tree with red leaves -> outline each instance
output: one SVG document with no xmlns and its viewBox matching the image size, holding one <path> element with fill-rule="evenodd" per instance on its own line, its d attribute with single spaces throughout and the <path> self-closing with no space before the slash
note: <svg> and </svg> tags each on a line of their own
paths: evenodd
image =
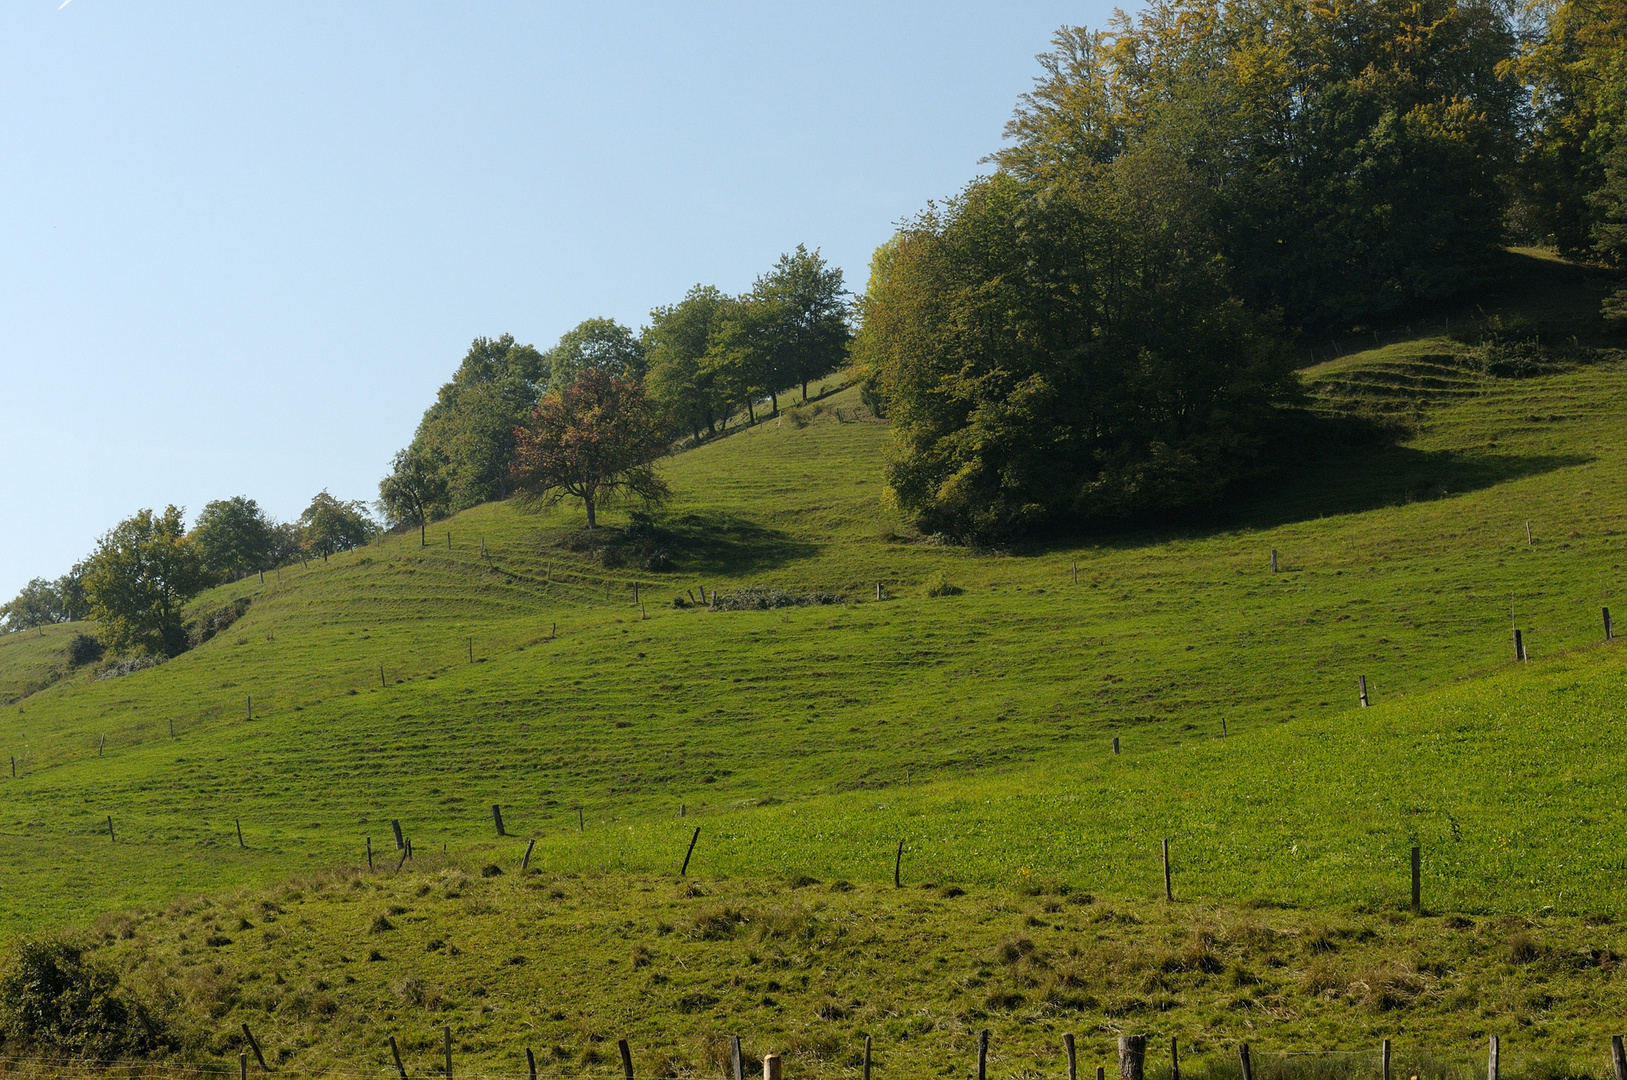
<svg viewBox="0 0 1627 1080">
<path fill-rule="evenodd" d="M 528 497 L 556 501 L 567 495 L 582 499 L 589 529 L 597 527 L 596 508 L 617 494 L 636 496 L 648 504 L 662 502 L 671 492 L 654 470 L 654 462 L 669 452 L 668 423 L 649 400 L 641 383 L 589 367 L 581 371 L 572 385 L 546 394 L 534 409 L 529 423 L 516 428 L 518 447 L 511 474 L 516 490 Z"/>
</svg>

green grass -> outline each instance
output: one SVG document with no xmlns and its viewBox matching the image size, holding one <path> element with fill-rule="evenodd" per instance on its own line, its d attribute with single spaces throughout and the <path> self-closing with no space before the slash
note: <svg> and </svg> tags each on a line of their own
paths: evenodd
<svg viewBox="0 0 1627 1080">
<path fill-rule="evenodd" d="M 67 658 L 68 642 L 79 632 L 95 633 L 94 624 L 85 623 L 72 626 L 51 625 L 22 632 L 0 634 L 0 702 L 11 704 L 38 692 L 71 674 L 73 669 Z"/>
<path fill-rule="evenodd" d="M 482 878 L 479 863 L 418 858 L 403 874 L 328 872 L 262 891 L 232 892 L 104 918 L 87 935 L 131 991 L 146 996 L 187 1044 L 187 1060 L 236 1058 L 247 1022 L 272 1064 L 296 1071 L 392 1072 L 386 1038 L 394 1035 L 413 1077 L 439 1068 L 443 1025 L 453 1030 L 456 1075 L 522 1075 L 528 1047 L 545 1075 L 619 1076 L 616 1039 L 630 1041 L 637 1076 L 725 1076 L 729 1035 L 740 1034 L 748 1060 L 770 1051 L 786 1055 L 786 1076 L 858 1077 L 864 1034 L 873 1036 L 876 1077 L 971 1076 L 979 1029 L 991 1030 L 990 1076 L 1063 1076 L 1062 1034 L 1076 1034 L 1081 1076 L 1113 1063 L 1118 1034 L 1150 1032 L 1149 1076 L 1168 1077 L 1167 1038 L 1178 1038 L 1188 1075 L 1237 1080 L 1234 1043 L 1247 1040 L 1265 1080 L 1377 1075 L 1379 1040 L 1394 1039 L 1396 1074 L 1467 1080 L 1482 1067 L 1486 1034 L 1501 1033 L 1505 1077 L 1605 1076 L 1609 1041 L 1627 1001 L 1617 964 L 1627 952 L 1627 928 L 1595 918 L 1477 918 L 1305 912 L 1192 903 L 1134 903 L 1053 890 L 911 888 L 824 881 L 516 872 Z"/>
<path fill-rule="evenodd" d="M 1617 361 L 1537 379 L 1489 384 L 1483 394 L 1432 411 L 1422 433 L 1400 448 L 1347 450 L 1372 459 L 1350 480 L 1351 461 L 1314 463 L 1260 489 L 1208 525 L 1105 537 L 1094 543 L 972 553 L 915 539 L 880 500 L 884 424 L 854 420 L 851 396 L 803 428 L 771 422 L 672 459 L 674 571 L 604 570 L 554 544 L 580 522 L 572 510 L 531 516 L 508 504 L 486 505 L 433 530 L 426 551 L 411 537 L 214 591 L 200 607 L 250 595 L 255 606 L 224 635 L 162 667 L 106 682 L 65 681 L 0 712 L 0 753 L 17 752 L 23 775 L 0 790 L 0 855 L 36 870 L 7 900 L 0 925 L 20 930 L 198 887 L 258 881 L 351 858 L 398 817 L 422 845 L 468 845 L 490 835 L 489 805 L 502 802 L 511 832 L 555 838 L 574 829 L 579 805 L 593 829 L 652 828 L 683 804 L 702 814 L 733 812 L 748 804 L 896 790 L 904 783 L 1003 785 L 1005 774 L 1097 768 L 1112 736 L 1122 737 L 1126 758 L 1213 741 L 1224 719 L 1241 746 L 1280 724 L 1341 724 L 1363 673 L 1380 707 L 1510 664 L 1509 604 L 1539 660 L 1597 641 L 1600 598 L 1619 578 L 1624 465 L 1619 436 L 1627 373 Z M 754 582 L 845 592 L 847 604 L 752 613 L 673 608 L 673 595 Z M 924 584 L 940 572 L 966 593 L 929 599 Z M 1056 855 L 1045 872 L 1070 876 L 1087 856 Z M 1519 908 L 1529 894 L 1498 890 L 1487 902 Z M 641 580 L 649 618 L 630 602 L 633 580 Z M 995 881 L 1010 868 L 990 866 L 970 879 Z M 250 848 L 237 851 L 233 821 L 241 820 Z"/>
<path fill-rule="evenodd" d="M 250 597 L 249 613 L 214 640 L 160 667 L 100 683 L 75 673 L 0 710 L 0 759 L 16 754 L 20 776 L 0 778 L 0 860 L 14 871 L 0 897 L 0 935 L 84 923 L 103 913 L 231 889 L 239 906 L 282 895 L 289 877 L 360 865 L 369 836 L 382 861 L 398 818 L 421 856 L 514 866 L 528 837 L 543 880 L 593 883 L 578 917 L 599 936 L 558 944 L 547 981 L 611 970 L 626 948 L 606 937 L 647 887 L 662 904 L 694 825 L 703 829 L 693 867 L 722 902 L 761 903 L 791 874 L 859 883 L 834 904 L 968 938 L 958 972 L 990 945 L 959 908 L 914 912 L 889 887 L 899 839 L 906 885 L 958 883 L 996 912 L 1038 884 L 1089 892 L 1143 920 L 1099 930 L 1129 957 L 1093 971 L 1128 995 L 1154 936 L 1201 934 L 1205 920 L 1359 923 L 1388 944 L 1362 961 L 1429 983 L 1399 1014 L 1352 990 L 1328 999 L 1283 976 L 1280 1003 L 1257 1015 L 1213 978 L 1166 987 L 1194 1040 L 1267 1016 L 1284 1037 L 1332 1044 L 1403 1029 L 1453 1047 L 1548 992 L 1527 1034 L 1545 1048 L 1603 1031 L 1586 1018 L 1594 973 L 1497 966 L 1496 947 L 1477 937 L 1406 938 L 1407 849 L 1423 847 L 1426 912 L 1464 914 L 1501 935 L 1522 918 L 1556 930 L 1567 957 L 1621 916 L 1623 746 L 1619 647 L 1601 645 L 1600 608 L 1622 581 L 1627 365 L 1620 354 L 1532 379 L 1476 376 L 1442 360 L 1454 343 L 1420 336 L 1307 370 L 1328 411 L 1353 407 L 1410 420 L 1413 434 L 1393 445 L 1333 438 L 1320 453 L 1286 452 L 1280 472 L 1188 523 L 982 552 L 941 545 L 912 532 L 882 496 L 886 425 L 865 414 L 852 391 L 674 457 L 663 466 L 677 497 L 659 518 L 665 570 L 603 566 L 578 549 L 579 513 L 488 504 L 417 535 L 211 591 L 200 610 Z M 363 991 L 331 989 L 339 1010 L 251 1003 L 245 984 L 272 971 L 264 957 L 213 973 L 242 992 L 218 1010 L 202 986 L 171 1003 L 199 1030 L 235 1009 L 268 1007 L 300 1061 L 368 1060 L 388 1002 L 365 1005 L 367 1023 L 335 1024 Z M 937 983 L 906 1061 L 912 1070 L 960 1061 L 981 1009 L 963 971 Z M 330 942 L 352 933 L 340 898 L 383 899 L 338 870 L 322 904 L 305 905 L 312 946 L 302 977 L 342 986 Z M 0 639 L 0 687 L 26 688 L 59 666 L 72 626 Z M 756 612 L 708 611 L 673 599 L 754 585 L 842 594 L 843 603 Z M 640 1021 L 646 1044 L 696 1067 L 739 1003 L 697 1031 L 664 1005 Z M 509 875 L 468 923 L 467 969 L 490 972 L 510 907 L 531 895 Z M 476 1006 L 473 989 L 441 995 L 461 1018 L 503 1014 L 474 1055 L 509 1054 L 518 982 Z M 214 956 L 179 944 L 180 907 L 140 924 L 157 964 Z M 1047 1014 L 1018 1023 L 1013 1072 L 1060 1030 Z M 1099 1033 L 1128 1024 L 1116 998 L 1092 990 L 1096 1004 L 1074 1010 Z M 366 977 L 425 1032 L 441 1022 L 399 1004 L 401 971 L 385 965 Z M 856 1008 L 838 1050 L 801 1048 L 808 1064 L 846 1062 L 857 1027 L 881 1021 Z M 1172 840 L 1177 911 L 1160 915 L 1159 840 Z M 633 1024 L 571 1015 L 576 1069 L 592 1036 Z M 735 985 L 734 960 L 699 958 L 696 983 Z M 834 955 L 816 934 L 796 961 L 824 974 Z M 424 934 L 451 940 L 453 904 L 425 914 Z M 877 942 L 878 956 L 920 959 L 906 933 Z M 1448 981 L 1418 950 L 1461 946 Z M 1511 611 L 1534 661 L 1512 662 Z M 501 803 L 510 839 L 493 838 L 491 804 Z M 1356 709 L 1356 676 L 1365 674 L 1375 706 Z M 640 1002 L 637 980 L 603 1000 Z M 926 975 L 900 973 L 895 999 Z"/>
</svg>

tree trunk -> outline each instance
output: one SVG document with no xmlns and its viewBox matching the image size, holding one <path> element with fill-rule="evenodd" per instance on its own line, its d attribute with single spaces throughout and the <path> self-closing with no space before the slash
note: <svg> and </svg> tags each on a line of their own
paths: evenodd
<svg viewBox="0 0 1627 1080">
<path fill-rule="evenodd" d="M 754 407 L 754 403 L 749 397 L 747 402 L 748 408 L 748 420 L 750 424 L 755 425 Z"/>
<path fill-rule="evenodd" d="M 777 416 L 779 412 L 777 404 L 777 393 L 772 391 L 771 392 L 771 401 L 773 414 Z"/>
<path fill-rule="evenodd" d="M 427 523 L 426 518 L 421 512 L 420 519 L 421 549 L 427 546 L 426 533 Z"/>
<path fill-rule="evenodd" d="M 808 393 L 807 388 L 808 384 L 806 380 L 804 380 L 801 385 L 803 403 L 806 404 L 808 400 Z"/>
<path fill-rule="evenodd" d="M 591 495 L 583 496 L 587 522 L 587 528 L 592 529 L 596 528 L 596 523 L 594 499 Z"/>
</svg>

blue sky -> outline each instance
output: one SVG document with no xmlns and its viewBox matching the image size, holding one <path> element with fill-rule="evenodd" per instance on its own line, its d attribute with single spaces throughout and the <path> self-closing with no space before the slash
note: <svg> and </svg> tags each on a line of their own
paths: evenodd
<svg viewBox="0 0 1627 1080">
<path fill-rule="evenodd" d="M 278 518 L 293 518 L 319 489 L 370 501 L 383 470 L 474 336 L 508 333 L 544 348 L 583 317 L 609 315 L 637 327 L 649 309 L 704 281 L 735 292 L 797 242 L 819 247 L 861 289 L 869 256 L 896 222 L 975 176 L 1059 24 L 1103 22 L 1106 3 L 544 4 L 260 3 L 9 0 L 0 14 L 0 602 L 33 576 L 58 576 L 116 521 L 140 508 L 248 494 Z"/>
</svg>

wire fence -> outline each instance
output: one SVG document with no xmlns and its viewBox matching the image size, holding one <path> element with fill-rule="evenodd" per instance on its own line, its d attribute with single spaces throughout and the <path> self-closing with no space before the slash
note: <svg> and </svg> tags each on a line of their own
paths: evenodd
<svg viewBox="0 0 1627 1080">
<path fill-rule="evenodd" d="M 1177 1067 L 1157 1045 L 1148 1047 L 1142 1080 L 1596 1080 L 1616 1080 L 1607 1045 L 1579 1055 L 1527 1052 L 1500 1055 L 1496 1066 L 1471 1052 L 1395 1048 L 1386 1075 L 1382 1050 L 1251 1050 L 1247 1074 L 1235 1049 L 1180 1057 Z M 58 1061 L 0 1058 L 0 1080 L 221 1080 L 242 1076 L 288 1080 L 385 1080 L 445 1078 L 447 1069 L 437 1048 L 432 1054 L 414 1054 L 399 1070 L 393 1062 L 361 1067 L 344 1064 L 310 1065 L 288 1062 L 264 1069 L 251 1057 L 206 1062 Z M 939 1064 L 878 1061 L 872 1066 L 854 1058 L 840 1061 L 802 1056 L 792 1051 L 774 1069 L 785 1080 L 912 1080 L 917 1075 L 958 1076 Z M 612 1052 L 600 1062 L 567 1067 L 539 1058 L 529 1060 L 521 1049 L 510 1068 L 462 1067 L 454 1053 L 453 1080 L 628 1080 L 630 1074 Z M 984 1063 L 969 1055 L 957 1080 L 1068 1080 L 1068 1061 L 1058 1045 L 1053 1066 L 1031 1045 L 1011 1053 L 991 1052 Z M 640 1080 L 735 1080 L 731 1066 L 698 1067 L 667 1059 L 655 1071 L 638 1074 Z M 1076 1072 L 1080 1079 L 1130 1080 L 1111 1062 L 1099 1069 L 1100 1055 L 1081 1053 Z M 742 1062 L 743 1080 L 753 1080 L 761 1064 L 749 1058 Z M 894 1060 L 910 1056 L 890 1047 Z"/>
</svg>

